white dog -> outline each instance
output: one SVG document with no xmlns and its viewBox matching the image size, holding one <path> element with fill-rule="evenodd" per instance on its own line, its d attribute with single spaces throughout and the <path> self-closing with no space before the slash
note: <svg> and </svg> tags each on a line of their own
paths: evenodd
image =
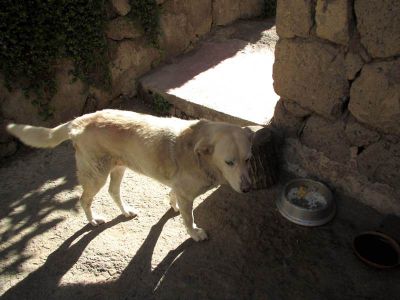
<svg viewBox="0 0 400 300">
<path fill-rule="evenodd" d="M 76 151 L 76 159 L 78 180 L 84 189 L 80 201 L 89 222 L 95 226 L 105 221 L 94 215 L 91 209 L 93 198 L 105 183 L 109 173 L 110 175 L 109 193 L 125 216 L 135 216 L 136 212 L 120 199 L 120 184 L 126 167 L 152 178 L 170 187 L 170 204 L 175 211 L 180 211 L 189 235 L 196 241 L 207 239 L 207 233 L 202 229 L 197 227 L 193 221 L 193 201 L 199 195 L 216 186 L 227 182 L 236 191 L 241 193 L 248 192 L 251 186 L 249 174 L 249 162 L 251 155 L 251 145 L 252 133 L 250 129 L 224 123 L 204 120 L 190 121 L 173 118 L 160 118 L 128 111 L 112 110 L 104 110 L 82 116 L 51 129 L 26 125 L 8 124 L 7 130 L 26 144 L 34 147 L 51 148 L 70 138 Z"/>
</svg>

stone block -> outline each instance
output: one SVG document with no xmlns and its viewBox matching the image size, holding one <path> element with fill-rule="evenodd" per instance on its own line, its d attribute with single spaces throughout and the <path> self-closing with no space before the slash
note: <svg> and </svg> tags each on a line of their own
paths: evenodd
<svg viewBox="0 0 400 300">
<path fill-rule="evenodd" d="M 143 31 L 140 26 L 127 17 L 119 17 L 115 19 L 114 19 L 107 24 L 106 35 L 109 38 L 113 40 L 132 39 L 139 37 L 143 35 Z"/>
<path fill-rule="evenodd" d="M 345 138 L 344 128 L 345 130 L 345 123 L 341 121 L 332 122 L 313 114 L 307 121 L 305 125 L 300 139 L 302 143 L 308 147 L 323 153 L 325 156 L 334 161 L 345 163 L 349 161 L 350 157 L 350 145 Z"/>
<path fill-rule="evenodd" d="M 296 101 L 287 99 L 284 99 L 283 104 L 286 110 L 296 117 L 299 118 L 304 118 L 310 115 L 311 114 L 310 110 L 304 108 L 299 105 Z"/>
<path fill-rule="evenodd" d="M 299 0 L 295 1 L 291 0 L 277 0 L 276 19 L 276 26 L 278 35 L 282 38 L 291 38 L 296 36 L 303 37 L 309 37 L 311 29 L 313 25 L 313 12 L 314 0 Z"/>
<path fill-rule="evenodd" d="M 55 71 L 55 78 L 57 91 L 51 101 L 50 106 L 54 112 L 53 117 L 45 121 L 38 113 L 38 108 L 33 103 L 35 96 L 32 92 L 27 99 L 21 89 L 14 89 L 11 91 L 4 89 L 3 98 L 1 105 L 1 111 L 5 119 L 8 119 L 18 123 L 22 123 L 41 126 L 52 126 L 69 120 L 81 114 L 88 94 L 87 87 L 81 80 L 75 78 L 72 74 L 74 67 L 72 61 L 68 60 L 61 60 L 53 66 Z"/>
<path fill-rule="evenodd" d="M 364 66 L 359 77 L 352 83 L 350 100 L 349 109 L 356 118 L 361 122 L 379 129 L 387 133 L 400 135 L 400 59 L 389 61 L 372 63 Z"/>
<path fill-rule="evenodd" d="M 351 145 L 359 147 L 364 147 L 376 142 L 380 139 L 380 134 L 377 132 L 373 130 L 367 128 L 358 122 L 356 121 L 354 117 L 350 116 L 349 120 L 348 120 L 346 125 L 345 132 L 347 138 Z"/>
<path fill-rule="evenodd" d="M 218 26 L 222 25 L 226 25 L 233 22 L 234 21 L 240 17 L 240 1 L 234 0 L 213 0 L 212 4 L 213 24 Z"/>
<path fill-rule="evenodd" d="M 190 40 L 193 41 L 202 36 L 210 32 L 212 24 L 212 0 L 192 0 L 191 2 L 187 2 L 187 4 L 185 7 L 185 14 L 187 15 L 188 25 L 188 32 L 190 36 Z"/>
<path fill-rule="evenodd" d="M 240 17 L 243 18 L 252 18 L 263 15 L 264 4 L 264 0 L 241 0 L 239 5 L 240 13 Z"/>
<path fill-rule="evenodd" d="M 123 16 L 127 15 L 130 12 L 131 8 L 130 3 L 129 5 L 129 0 L 111 0 L 111 3 L 114 11 L 120 15 Z"/>
<path fill-rule="evenodd" d="M 54 110 L 54 114 L 50 121 L 53 125 L 68 121 L 82 114 L 86 99 L 88 95 L 88 89 L 86 84 L 72 75 L 74 68 L 73 62 L 69 60 L 63 60 L 55 66 L 55 78 L 57 87 L 57 91 L 51 102 L 51 106 Z"/>
<path fill-rule="evenodd" d="M 165 51 L 166 56 L 175 56 L 185 51 L 188 47 L 190 43 L 190 34 L 188 33 L 187 22 L 187 16 L 182 13 L 178 14 L 170 13 L 164 13 L 160 16 L 161 38 L 161 46 Z M 179 28 L 179 30 L 176 29 Z"/>
<path fill-rule="evenodd" d="M 161 46 L 165 51 L 166 56 L 175 56 L 183 52 L 188 49 L 190 45 L 200 37 L 207 33 L 211 30 L 212 20 L 212 4 L 211 0 L 188 1 L 180 0 L 172 0 L 163 4 L 162 13 L 160 17 L 161 39 Z"/>
<path fill-rule="evenodd" d="M 361 37 L 361 41 L 371 56 L 374 57 L 380 58 L 400 55 L 400 1 L 396 0 L 355 0 L 354 4 L 356 17 L 357 17 L 357 27 Z"/>
<path fill-rule="evenodd" d="M 275 53 L 275 61 L 273 69 L 274 87 L 277 94 L 284 98 L 293 99 L 304 108 L 314 111 L 328 118 L 333 119 L 337 117 L 341 112 L 343 104 L 349 95 L 349 84 L 347 79 L 343 53 L 337 48 L 327 44 L 315 41 L 290 40 L 284 39 L 277 42 Z"/>
<path fill-rule="evenodd" d="M 124 40 L 115 44 L 111 55 L 112 59 L 110 63 L 113 97 L 117 96 L 121 94 L 127 95 L 131 95 L 136 92 L 135 81 L 136 83 L 136 78 L 142 75 L 151 69 L 153 63 L 159 59 L 160 55 L 158 50 L 148 45 L 147 41 L 143 40 L 137 40 L 133 41 L 129 40 Z"/>
<path fill-rule="evenodd" d="M 348 80 L 354 80 L 357 74 L 361 69 L 364 64 L 364 60 L 362 58 L 358 53 L 352 52 L 351 51 L 346 54 L 345 59 L 346 76 Z"/>
<path fill-rule="evenodd" d="M 297 116 L 289 111 L 286 107 L 286 102 L 290 100 L 280 99 L 276 104 L 274 113 L 273 117 L 271 121 L 272 126 L 282 133 L 286 136 L 297 136 L 300 127 L 301 127 L 304 118 Z"/>
<path fill-rule="evenodd" d="M 400 177 L 400 143 L 395 144 L 383 139 L 378 142 L 369 146 L 362 152 L 360 154 L 357 159 L 358 167 L 360 172 L 368 177 L 370 181 L 387 184 L 396 189 L 399 189 Z"/>
<path fill-rule="evenodd" d="M 316 27 L 316 33 L 318 37 L 329 40 L 333 42 L 338 44 L 347 45 L 350 38 L 349 29 L 351 21 L 352 15 L 352 9 L 351 5 L 350 0 L 318 0 L 317 2 L 315 15 Z"/>
</svg>

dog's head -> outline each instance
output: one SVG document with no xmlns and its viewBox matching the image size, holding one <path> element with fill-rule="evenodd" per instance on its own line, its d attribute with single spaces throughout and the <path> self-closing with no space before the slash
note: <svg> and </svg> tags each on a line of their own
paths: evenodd
<svg viewBox="0 0 400 300">
<path fill-rule="evenodd" d="M 195 151 L 199 157 L 200 155 L 215 167 L 216 167 L 221 176 L 227 181 L 234 190 L 240 193 L 245 193 L 251 190 L 251 180 L 249 174 L 251 152 L 251 148 L 253 133 L 250 129 L 228 124 L 215 123 L 211 125 L 210 124 L 207 136 L 202 138 L 195 144 Z"/>
</svg>

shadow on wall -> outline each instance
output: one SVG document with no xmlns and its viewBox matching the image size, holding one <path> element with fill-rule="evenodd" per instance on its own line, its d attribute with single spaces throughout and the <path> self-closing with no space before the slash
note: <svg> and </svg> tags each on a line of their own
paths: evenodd
<svg viewBox="0 0 400 300">
<path fill-rule="evenodd" d="M 59 193 L 66 190 L 71 191 L 77 184 L 75 172 L 75 162 L 72 148 L 68 143 L 52 150 L 39 150 L 14 160 L 10 164 L 18 164 L 19 168 L 3 168 L 1 173 L 3 177 L 0 183 L 0 196 L 1 202 L 0 221 L 3 225 L 0 229 L 0 242 L 8 245 L 0 251 L 0 257 L 5 258 L 10 255 L 17 255 L 16 260 L 6 266 L 3 272 L 16 272 L 23 262 L 28 259 L 23 253 L 30 240 L 52 228 L 62 221 L 62 218 L 47 220 L 49 215 L 56 210 L 62 210 L 69 211 L 75 208 L 78 198 L 72 193 L 70 198 L 59 201 L 53 200 Z M 47 183 L 46 189 L 41 188 Z M 41 159 L 31 159 L 36 156 Z M 17 241 L 14 236 L 18 236 Z"/>
<path fill-rule="evenodd" d="M 45 264 L 4 294 L 2 299 L 43 299 L 50 296 L 55 299 L 177 299 L 248 299 L 252 298 L 291 299 L 342 299 L 367 298 L 382 299 L 382 295 L 388 299 L 396 294 L 396 278 L 389 272 L 375 272 L 365 267 L 353 256 L 349 246 L 352 237 L 361 228 L 365 228 L 378 220 L 379 216 L 368 208 L 349 200 L 341 206 L 338 217 L 328 225 L 311 229 L 295 225 L 282 218 L 274 208 L 273 200 L 277 194 L 277 189 L 254 193 L 251 197 L 237 194 L 229 188 L 221 187 L 200 204 L 194 212 L 198 225 L 206 229 L 210 234 L 210 240 L 200 243 L 196 243 L 189 239 L 167 254 L 163 261 L 155 268 L 151 268 L 152 254 L 165 224 L 176 215 L 172 210 L 168 210 L 152 228 L 146 239 L 129 264 L 116 281 L 96 283 L 78 283 L 59 286 L 61 278 L 71 269 L 85 249 L 98 235 L 126 219 L 121 216 L 91 231 L 87 225 L 69 238 L 55 251 L 49 256 Z"/>
</svg>

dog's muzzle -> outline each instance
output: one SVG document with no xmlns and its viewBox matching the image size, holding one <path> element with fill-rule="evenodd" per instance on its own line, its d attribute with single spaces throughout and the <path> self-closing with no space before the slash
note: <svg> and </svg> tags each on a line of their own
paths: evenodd
<svg viewBox="0 0 400 300">
<path fill-rule="evenodd" d="M 242 193 L 246 193 L 250 191 L 251 189 L 251 183 L 248 177 L 243 175 L 242 174 L 241 179 L 240 189 Z"/>
</svg>

